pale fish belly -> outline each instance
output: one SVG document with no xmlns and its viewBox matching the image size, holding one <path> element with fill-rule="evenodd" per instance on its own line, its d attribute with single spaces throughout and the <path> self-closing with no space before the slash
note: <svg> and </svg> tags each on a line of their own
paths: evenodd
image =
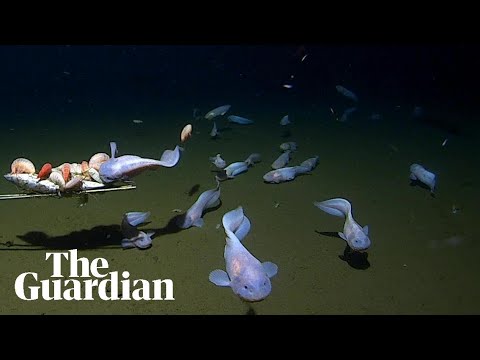
<svg viewBox="0 0 480 360">
<path fill-rule="evenodd" d="M 111 159 L 100 166 L 99 172 L 100 178 L 104 183 L 113 182 L 119 180 L 125 180 L 139 174 L 149 168 L 158 167 L 162 166 L 160 161 L 152 159 L 147 159 L 131 155 L 125 155 L 118 158 Z"/>
<path fill-rule="evenodd" d="M 226 269 L 229 276 L 231 280 L 238 278 L 243 278 L 248 271 L 247 270 L 255 264 L 255 260 L 251 254 L 245 249 L 237 247 L 226 256 Z"/>
<path fill-rule="evenodd" d="M 142 159 L 144 160 L 138 162 L 134 162 L 125 167 L 124 167 L 122 172 L 125 177 L 126 175 L 126 178 L 130 178 L 135 176 L 149 169 L 158 168 L 162 166 L 160 162 L 161 161 L 150 159 Z"/>
</svg>

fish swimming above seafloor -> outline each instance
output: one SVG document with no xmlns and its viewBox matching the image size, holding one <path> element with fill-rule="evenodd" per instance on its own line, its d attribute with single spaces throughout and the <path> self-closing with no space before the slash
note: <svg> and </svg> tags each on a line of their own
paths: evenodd
<svg viewBox="0 0 480 360">
<path fill-rule="evenodd" d="M 180 158 L 180 148 L 178 145 L 172 150 L 165 150 L 159 160 L 144 158 L 133 155 L 124 155 L 116 158 L 117 150 L 116 142 L 110 142 L 111 152 L 111 158 L 101 164 L 98 171 L 100 178 L 103 183 L 111 183 L 117 181 L 123 181 L 128 180 L 148 169 L 153 169 L 161 167 L 172 167 L 176 165 Z"/>
</svg>

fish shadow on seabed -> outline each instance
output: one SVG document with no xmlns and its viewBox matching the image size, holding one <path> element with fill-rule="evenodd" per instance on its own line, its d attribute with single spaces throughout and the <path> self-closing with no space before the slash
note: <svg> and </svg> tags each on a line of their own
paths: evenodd
<svg viewBox="0 0 480 360">
<path fill-rule="evenodd" d="M 368 252 L 362 252 L 354 251 L 350 248 L 348 244 L 346 244 L 343 254 L 338 256 L 342 260 L 346 262 L 351 267 L 358 270 L 365 270 L 369 268 L 370 264 L 368 260 Z M 326 232 L 315 230 L 315 232 L 321 235 L 337 238 L 342 240 L 338 234 L 338 232 Z"/>
<path fill-rule="evenodd" d="M 256 311 L 253 308 L 250 304 L 247 304 L 248 308 L 244 315 L 257 315 Z"/>
<path fill-rule="evenodd" d="M 193 196 L 194 194 L 198 192 L 200 188 L 200 184 L 196 183 L 198 184 L 193 185 L 186 193 L 189 197 Z"/>
<path fill-rule="evenodd" d="M 40 231 L 30 231 L 23 235 L 17 235 L 17 238 L 29 244 L 17 244 L 9 242 L 0 244 L 7 246 L 4 248 L 0 246 L 0 250 L 43 250 L 47 249 L 56 250 L 83 249 L 90 249 L 107 247 L 112 248 L 121 248 L 121 241 L 123 238 L 120 225 L 116 225 L 99 226 L 89 229 L 75 231 L 65 235 L 56 236 L 52 236 Z"/>
<path fill-rule="evenodd" d="M 429 191 L 432 190 L 427 185 L 418 180 L 410 180 L 410 184 L 409 184 L 411 187 L 418 186 Z M 430 192 L 430 195 L 435 198 L 436 197 L 434 192 Z"/>
<path fill-rule="evenodd" d="M 105 248 L 123 250 L 121 243 L 124 237 L 122 233 L 120 225 L 115 224 L 113 225 L 97 226 L 90 229 L 86 229 L 59 236 L 50 236 L 44 232 L 40 231 L 31 231 L 21 235 L 17 235 L 17 238 L 28 244 L 20 244 L 12 241 L 0 242 L 0 251 L 32 250 L 43 250 L 47 249 L 52 250 L 88 249 Z M 144 232 L 154 232 L 152 238 L 154 241 L 162 235 L 177 233 L 185 229 L 178 228 L 177 223 L 178 219 L 185 216 L 185 214 L 179 214 L 174 216 L 168 221 L 167 225 L 161 228 L 150 228 L 146 226 L 152 222 L 146 222 L 138 229 Z M 220 208 L 222 204 L 220 200 L 218 205 L 204 211 L 202 217 L 209 212 L 214 211 Z M 148 250 L 148 248 L 137 250 Z"/>
<path fill-rule="evenodd" d="M 47 249 L 51 250 L 88 249 L 104 248 L 124 250 L 121 245 L 122 240 L 124 237 L 121 231 L 120 225 L 109 225 L 107 226 L 98 226 L 91 229 L 86 229 L 59 236 L 50 236 L 44 232 L 38 231 L 31 231 L 22 235 L 17 235 L 17 238 L 29 244 L 18 244 L 8 241 L 4 243 L 0 243 L 0 250 L 43 250 Z M 151 231 L 155 234 L 151 237 L 154 240 L 161 235 L 178 232 L 183 229 L 177 228 L 176 219 L 181 215 L 177 215 L 170 220 L 165 227 L 154 229 L 146 227 L 138 229 L 145 232 Z M 141 226 L 151 223 L 147 222 Z M 148 248 L 137 250 L 148 250 Z"/>
</svg>

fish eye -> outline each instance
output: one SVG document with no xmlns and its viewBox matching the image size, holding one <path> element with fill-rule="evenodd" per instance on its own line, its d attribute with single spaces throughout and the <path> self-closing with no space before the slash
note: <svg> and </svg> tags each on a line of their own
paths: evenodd
<svg viewBox="0 0 480 360">
<path fill-rule="evenodd" d="M 243 287 L 246 289 L 248 289 L 248 286 L 246 285 Z"/>
</svg>

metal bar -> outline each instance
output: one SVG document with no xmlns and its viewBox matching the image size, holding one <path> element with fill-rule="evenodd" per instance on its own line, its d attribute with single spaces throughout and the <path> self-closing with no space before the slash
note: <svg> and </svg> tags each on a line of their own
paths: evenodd
<svg viewBox="0 0 480 360">
<path fill-rule="evenodd" d="M 34 194 L 36 193 L 30 194 L 23 193 L 15 194 L 4 194 L 0 195 L 0 200 L 23 199 L 28 198 L 51 197 L 69 197 L 73 195 L 81 195 L 87 193 L 91 193 L 108 192 L 112 191 L 131 190 L 136 189 L 136 185 L 129 184 L 118 187 L 114 187 L 95 189 L 86 190 L 81 192 L 69 193 L 63 195 L 53 194 L 54 193 L 46 194 Z"/>
</svg>

